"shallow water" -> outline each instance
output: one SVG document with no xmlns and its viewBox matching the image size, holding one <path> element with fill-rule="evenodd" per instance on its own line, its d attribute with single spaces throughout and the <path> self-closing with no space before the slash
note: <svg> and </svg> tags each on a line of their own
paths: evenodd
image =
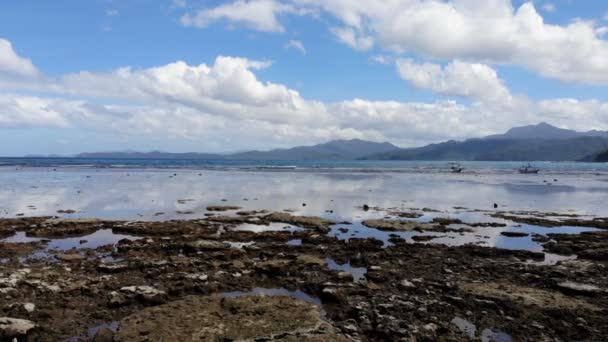
<svg viewBox="0 0 608 342">
<path fill-rule="evenodd" d="M 482 342 L 511 342 L 512 340 L 511 336 L 502 332 L 487 328 L 481 332 L 480 338 Z M 471 339 L 474 340 L 477 336 L 477 329 L 476 325 L 465 319 L 457 316 L 450 322 L 454 325 Z"/>
<path fill-rule="evenodd" d="M 266 225 L 248 224 L 242 224 L 232 229 L 232 230 L 237 231 L 245 231 L 257 233 L 266 232 L 288 231 L 291 232 L 298 231 L 302 231 L 306 229 L 299 227 L 283 223 L 273 222 Z"/>
<path fill-rule="evenodd" d="M 354 283 L 359 283 L 360 281 L 365 279 L 365 275 L 368 270 L 364 267 L 355 267 L 351 266 L 350 262 L 343 264 L 338 263 L 334 260 L 330 258 L 326 258 L 325 262 L 326 261 L 329 269 L 333 270 L 346 272 L 352 275 Z"/>
<path fill-rule="evenodd" d="M 362 212 L 359 207 L 363 205 L 402 209 L 427 207 L 444 211 L 447 215 L 457 211 L 460 215 L 479 215 L 453 208 L 457 206 L 473 209 L 493 210 L 493 204 L 498 203 L 500 210 L 531 210 L 598 215 L 606 214 L 604 202 L 608 192 L 608 176 L 596 176 L 592 174 L 564 174 L 559 176 L 559 187 L 543 183 L 548 177 L 544 175 L 495 174 L 411 174 L 380 172 L 334 172 L 329 173 L 228 171 L 157 170 L 153 169 L 135 170 L 62 168 L 53 171 L 43 168 L 35 168 L 19 170 L 0 168 L 0 217 L 14 217 L 19 213 L 29 216 L 56 215 L 71 217 L 89 217 L 117 219 L 164 220 L 178 218 L 203 218 L 209 205 L 227 204 L 240 206 L 247 210 L 270 209 L 274 210 L 293 209 L 299 214 L 322 216 L 350 220 L 358 216 L 369 219 L 375 212 Z M 58 214 L 57 210 L 76 209 L 75 214 Z"/>
<path fill-rule="evenodd" d="M 233 298 L 250 295 L 282 296 L 287 296 L 307 302 L 312 304 L 321 305 L 321 300 L 317 298 L 311 296 L 300 290 L 290 291 L 284 288 L 255 288 L 250 291 L 241 291 L 225 292 L 221 295 L 228 298 Z"/>
<path fill-rule="evenodd" d="M 50 251 L 59 251 L 63 252 L 75 249 L 94 249 L 108 245 L 116 245 L 121 239 L 136 240 L 141 239 L 138 237 L 115 233 L 110 229 L 101 229 L 91 234 L 79 237 L 59 238 L 50 239 L 33 237 L 28 237 L 25 232 L 18 232 L 13 236 L 0 240 L 0 242 L 17 243 L 25 243 L 39 241 L 47 241 L 42 250 L 33 254 L 34 257 L 46 257 L 50 256 Z"/>
<path fill-rule="evenodd" d="M 210 205 L 236 205 L 246 210 L 293 210 L 294 215 L 320 216 L 339 221 L 350 221 L 353 225 L 335 225 L 329 235 L 343 239 L 373 237 L 389 245 L 390 234 L 395 234 L 411 242 L 415 235 L 430 235 L 438 238 L 425 242 L 458 245 L 470 243 L 503 248 L 542 251 L 542 246 L 532 240 L 531 234 L 574 233 L 594 230 L 590 228 L 565 227 L 547 228 L 519 224 L 489 217 L 496 210 L 507 211 L 522 210 L 587 215 L 608 216 L 604 201 L 608 196 L 608 174 L 600 172 L 552 169 L 553 174 L 527 175 L 503 172 L 490 172 L 491 168 L 482 168 L 485 172 L 458 174 L 419 171 L 428 169 L 419 165 L 418 172 L 395 172 L 390 167 L 381 170 L 333 168 L 329 171 L 297 171 L 283 170 L 279 172 L 240 169 L 206 170 L 148 168 L 144 169 L 88 168 L 79 167 L 29 168 L 0 167 L 0 217 L 57 215 L 70 218 L 91 217 L 106 219 L 159 220 L 204 218 Z M 473 228 L 473 233 L 450 233 L 384 232 L 363 226 L 360 221 L 391 216 L 392 211 L 420 212 L 424 215 L 416 220 L 427 222 L 436 217 L 458 218 L 465 222 L 503 222 L 509 225 L 504 228 Z M 105 230 L 93 236 L 51 243 L 49 249 L 92 248 L 118 241 Z M 297 230 L 301 228 L 274 222 L 268 226 L 247 224 L 236 228 L 255 232 Z M 515 238 L 499 235 L 503 231 L 524 231 L 531 236 Z M 363 204 L 386 209 L 363 211 Z M 58 210 L 76 210 L 74 214 L 57 214 Z M 88 244 L 79 245 L 81 239 L 89 240 Z M 423 211 L 422 208 L 431 208 L 439 211 Z M 348 228 L 346 233 L 339 232 L 339 228 Z"/>
</svg>

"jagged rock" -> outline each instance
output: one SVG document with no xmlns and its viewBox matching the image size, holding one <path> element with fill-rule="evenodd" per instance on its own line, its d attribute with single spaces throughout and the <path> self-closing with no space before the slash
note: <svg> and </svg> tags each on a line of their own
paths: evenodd
<svg viewBox="0 0 608 342">
<path fill-rule="evenodd" d="M 21 338 L 25 337 L 33 330 L 38 327 L 34 322 L 27 320 L 5 317 L 0 317 L 0 339 L 1 341 Z"/>
</svg>

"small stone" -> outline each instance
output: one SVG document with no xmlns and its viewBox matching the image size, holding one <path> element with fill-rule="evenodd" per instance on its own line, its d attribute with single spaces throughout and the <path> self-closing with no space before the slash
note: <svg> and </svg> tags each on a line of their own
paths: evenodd
<svg viewBox="0 0 608 342">
<path fill-rule="evenodd" d="M 401 281 L 399 285 L 403 288 L 409 289 L 410 288 L 414 288 L 417 286 L 413 284 L 413 283 L 406 279 L 405 279 Z"/>
<path fill-rule="evenodd" d="M 25 310 L 29 313 L 33 312 L 34 310 L 35 312 L 35 306 L 36 308 L 35 304 L 31 303 L 25 303 L 23 306 Z"/>
</svg>

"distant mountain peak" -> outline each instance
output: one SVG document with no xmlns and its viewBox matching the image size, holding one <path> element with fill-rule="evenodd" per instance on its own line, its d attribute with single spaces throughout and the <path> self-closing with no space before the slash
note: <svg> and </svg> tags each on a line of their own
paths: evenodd
<svg viewBox="0 0 608 342">
<path fill-rule="evenodd" d="M 535 125 L 522 126 L 518 127 L 513 127 L 503 134 L 493 135 L 483 138 L 486 139 L 503 139 L 524 140 L 537 139 L 548 140 L 555 139 L 557 140 L 591 136 L 608 137 L 608 132 L 595 130 L 587 132 L 580 132 L 573 130 L 565 129 L 557 127 L 545 122 L 542 122 Z"/>
</svg>

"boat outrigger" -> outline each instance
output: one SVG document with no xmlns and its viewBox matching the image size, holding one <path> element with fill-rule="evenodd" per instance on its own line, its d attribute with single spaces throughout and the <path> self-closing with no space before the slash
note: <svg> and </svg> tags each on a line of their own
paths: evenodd
<svg viewBox="0 0 608 342">
<path fill-rule="evenodd" d="M 526 174 L 538 174 L 540 170 L 540 169 L 533 167 L 529 162 L 528 164 L 523 166 L 520 168 L 519 169 L 519 173 Z"/>
</svg>

